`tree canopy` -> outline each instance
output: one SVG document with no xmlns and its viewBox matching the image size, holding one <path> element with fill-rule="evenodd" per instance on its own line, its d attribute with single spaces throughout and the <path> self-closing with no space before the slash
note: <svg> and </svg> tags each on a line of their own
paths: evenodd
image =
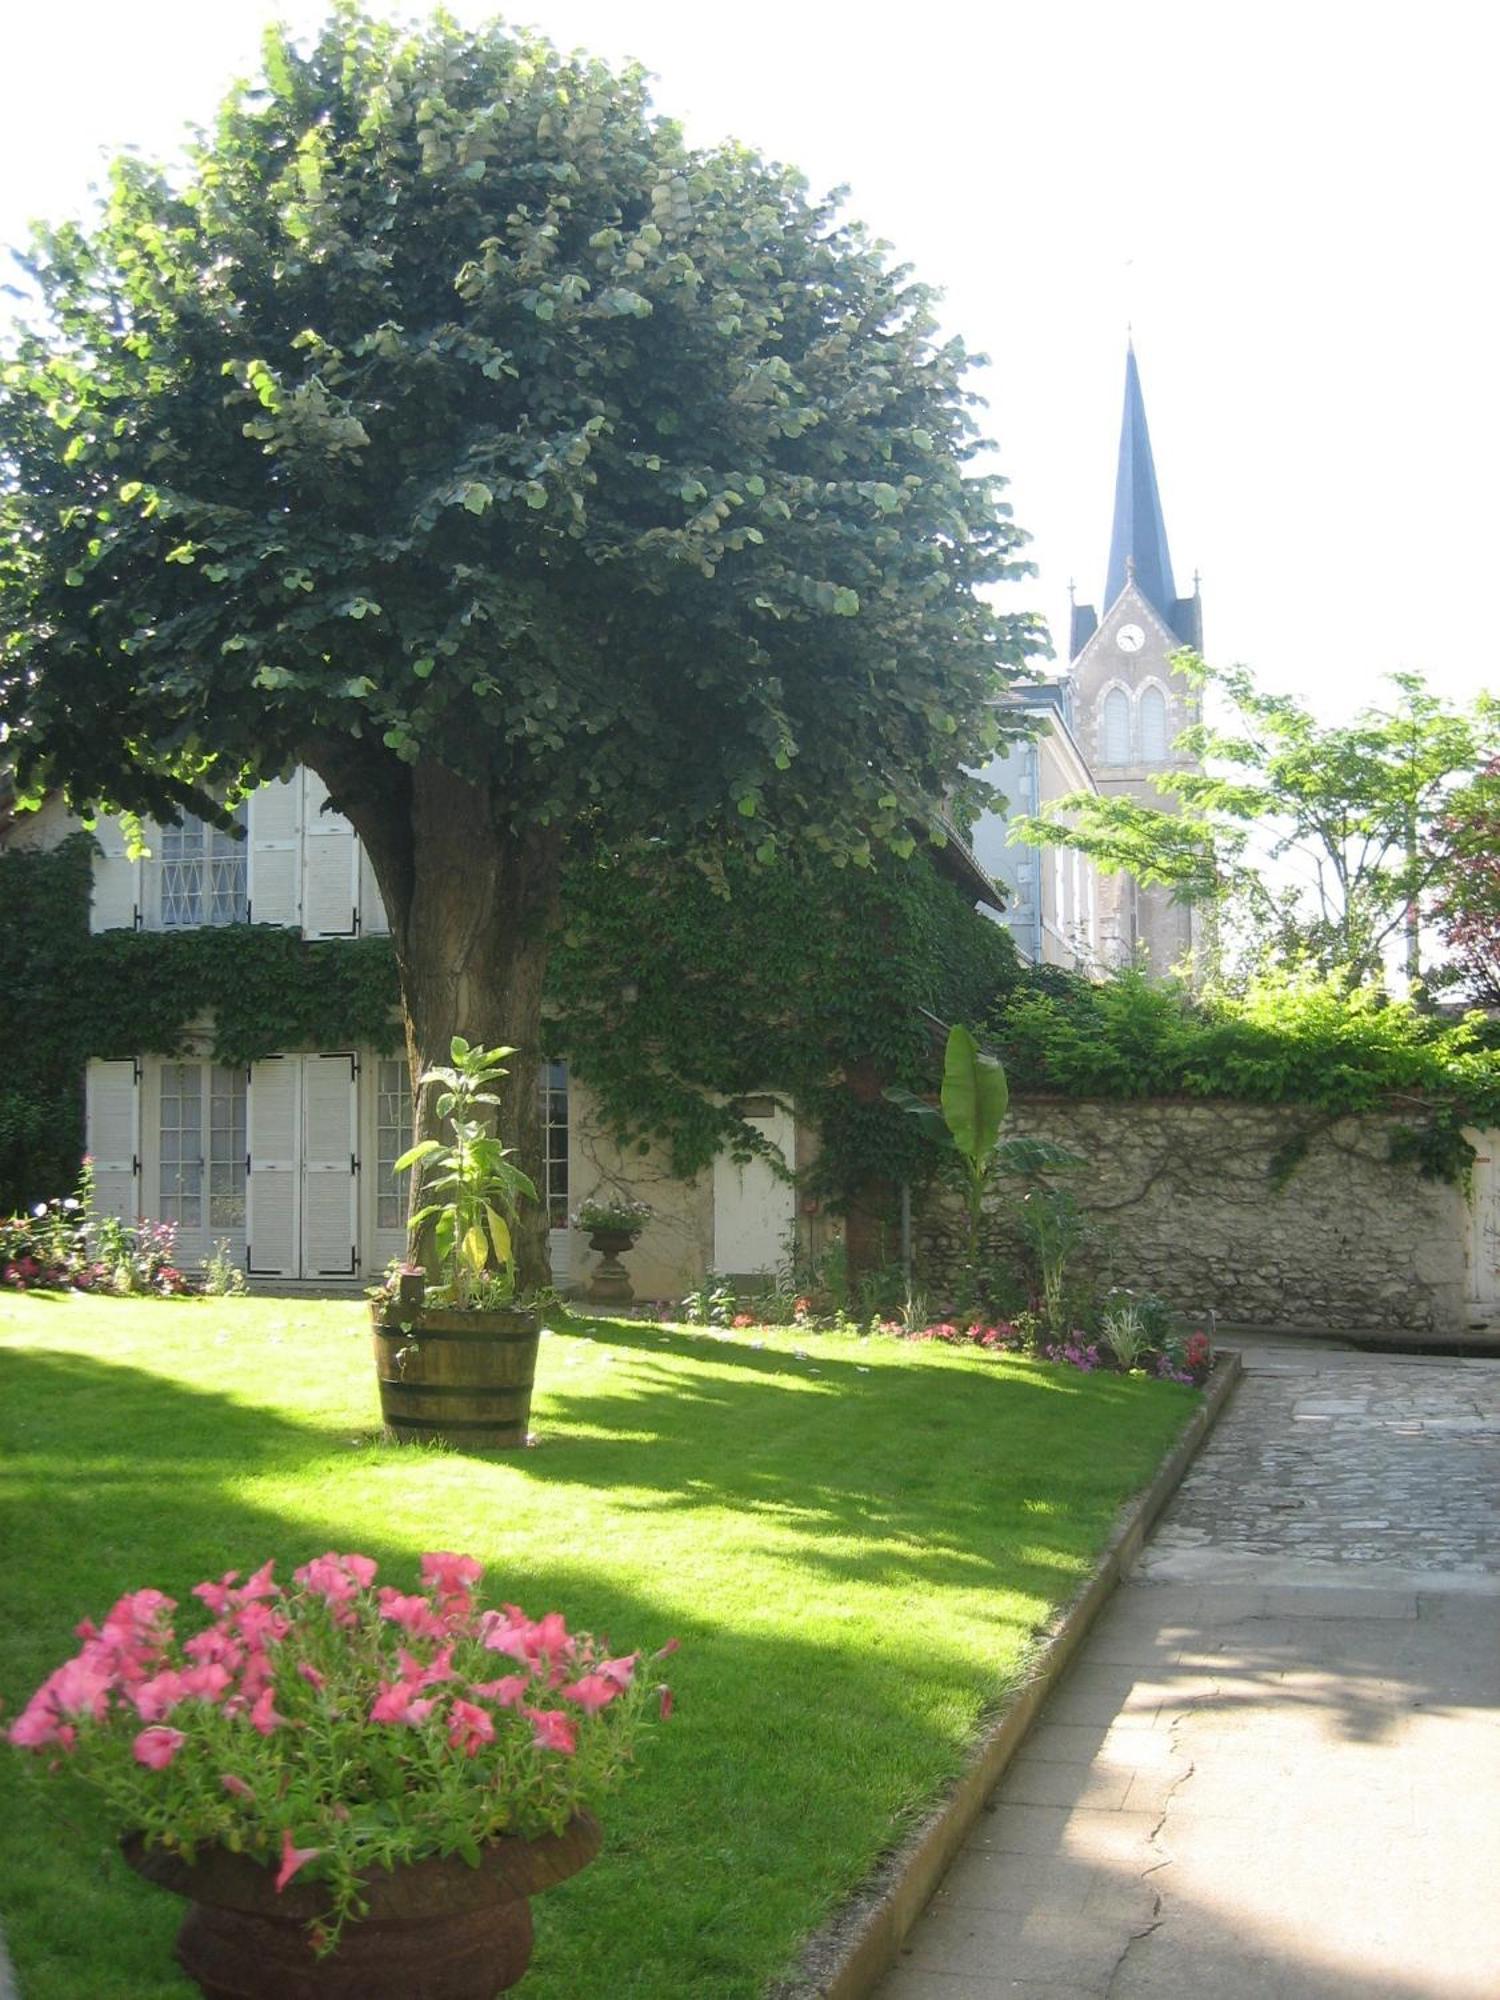
<svg viewBox="0 0 1500 2000">
<path fill-rule="evenodd" d="M 1186 652 L 1173 660 L 1179 671 L 1222 697 L 1227 720 L 1194 724 L 1179 737 L 1174 748 L 1199 766 L 1168 769 L 1153 781 L 1171 808 L 1120 795 L 1073 794 L 1016 824 L 1021 839 L 1076 848 L 1108 872 L 1124 872 L 1203 907 L 1221 946 L 1238 952 L 1241 973 L 1277 967 L 1380 983 L 1390 945 L 1405 930 L 1407 976 L 1422 975 L 1418 912 L 1448 865 L 1443 823 L 1450 797 L 1500 739 L 1500 706 L 1486 696 L 1467 709 L 1443 701 L 1415 674 L 1392 675 L 1393 699 L 1364 709 L 1347 723 L 1323 725 L 1297 696 L 1265 692 L 1244 667 L 1216 671 Z"/>
<path fill-rule="evenodd" d="M 367 844 L 392 923 L 414 1063 L 426 1067 L 455 1032 L 537 1051 L 540 986 L 564 846 L 586 839 L 745 840 L 764 863 L 795 841 L 860 865 L 882 846 L 908 853 L 997 735 L 994 699 L 1038 640 L 1030 617 L 997 613 L 986 589 L 1025 570 L 999 481 L 982 473 L 963 344 L 938 338 L 931 293 L 793 173 L 735 145 L 695 151 L 649 107 L 644 80 L 501 27 L 400 29 L 341 5 L 306 51 L 270 32 L 260 79 L 235 91 L 179 172 L 124 157 L 92 222 L 41 230 L 25 260 L 34 311 L 0 372 L 0 723 L 23 801 L 60 786 L 76 807 L 212 816 L 236 790 L 308 762 Z M 517 1084 L 506 1113 L 526 1152 L 535 1120 Z"/>
</svg>

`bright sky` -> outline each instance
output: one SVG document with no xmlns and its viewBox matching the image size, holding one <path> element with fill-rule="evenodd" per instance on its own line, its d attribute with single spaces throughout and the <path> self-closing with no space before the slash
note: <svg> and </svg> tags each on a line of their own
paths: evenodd
<svg viewBox="0 0 1500 2000">
<path fill-rule="evenodd" d="M 1331 719 L 1374 697 L 1382 673 L 1413 666 L 1453 696 L 1500 686 L 1491 598 L 1500 550 L 1500 425 L 1495 210 L 1500 181 L 1500 123 L 1493 110 L 1500 12 L 1476 0 L 1260 0 L 1255 7 L 1203 0 L 941 0 L 919 7 L 779 0 L 722 9 L 681 0 L 521 0 L 513 15 L 611 59 L 633 54 L 658 76 L 657 101 L 702 142 L 732 135 L 800 166 L 815 186 L 850 185 L 851 206 L 946 296 L 946 325 L 988 356 L 989 422 L 1041 575 L 1019 597 L 1043 610 L 1063 646 L 1069 576 L 1089 602 L 1103 590 L 1127 320 L 1133 323 L 1179 590 L 1201 569 L 1209 658 L 1249 663 L 1267 684 L 1307 693 Z M 207 119 L 227 79 L 252 68 L 266 9 L 246 0 L 55 0 L 9 19 L 0 82 L 0 243 L 17 241 L 29 216 L 77 212 L 104 151 L 129 141 L 165 153 L 191 118 Z M 324 8 L 294 0 L 280 11 L 301 28 Z M 491 7 L 449 0 L 459 19 L 485 19 Z"/>
</svg>

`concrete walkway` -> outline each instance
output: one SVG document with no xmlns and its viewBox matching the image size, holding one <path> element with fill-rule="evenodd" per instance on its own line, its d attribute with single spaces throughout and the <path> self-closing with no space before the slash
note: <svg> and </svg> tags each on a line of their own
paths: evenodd
<svg viewBox="0 0 1500 2000">
<path fill-rule="evenodd" d="M 1089 1637 L 877 1997 L 881 2000 L 1334 2000 L 1497 2000 L 1500 1973 L 1500 1362 L 1364 1355 L 1331 1345 L 1268 1343 L 1245 1348 L 1246 1378 L 1137 1566 Z"/>
</svg>

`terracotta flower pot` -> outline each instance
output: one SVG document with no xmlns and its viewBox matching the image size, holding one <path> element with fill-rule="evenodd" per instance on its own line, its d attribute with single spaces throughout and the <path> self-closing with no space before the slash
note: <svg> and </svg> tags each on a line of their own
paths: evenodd
<svg viewBox="0 0 1500 2000">
<path fill-rule="evenodd" d="M 540 1333 L 538 1314 L 520 1310 L 481 1311 L 423 1306 L 414 1308 L 395 1301 L 372 1301 L 374 1350 L 383 1418 L 392 1441 L 439 1440 L 463 1449 L 521 1448 L 526 1444 Z"/>
<path fill-rule="evenodd" d="M 321 1885 L 293 1882 L 278 1896 L 273 1867 L 221 1849 L 203 1851 L 193 1863 L 131 1837 L 122 1845 L 126 1860 L 139 1874 L 191 1901 L 176 1944 L 176 1959 L 208 2000 L 487 2000 L 518 1983 L 529 1965 L 533 1932 L 528 1898 L 566 1879 L 598 1854 L 602 1836 L 596 1820 L 581 1814 L 559 1836 L 498 1840 L 485 1847 L 477 1870 L 456 1857 L 435 1857 L 366 1876 L 369 1916 L 346 1926 L 333 1953 L 316 1957 L 307 1926 L 327 1904 Z"/>
</svg>

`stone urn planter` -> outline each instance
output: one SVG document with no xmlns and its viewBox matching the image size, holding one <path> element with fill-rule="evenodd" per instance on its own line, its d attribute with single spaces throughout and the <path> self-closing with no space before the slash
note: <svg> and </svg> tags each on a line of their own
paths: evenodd
<svg viewBox="0 0 1500 2000">
<path fill-rule="evenodd" d="M 526 1444 L 540 1337 L 539 1315 L 533 1310 L 438 1307 L 423 1304 L 420 1284 L 403 1277 L 397 1296 L 372 1299 L 373 1344 L 382 1415 L 388 1437 L 395 1442 L 434 1440 L 469 1449 L 518 1449 Z"/>
<path fill-rule="evenodd" d="M 620 1228 L 603 1228 L 590 1231 L 589 1246 L 601 1257 L 591 1279 L 587 1298 L 593 1303 L 625 1305 L 632 1303 L 635 1297 L 630 1276 L 619 1259 L 635 1245 L 639 1232 Z"/>
<path fill-rule="evenodd" d="M 363 1880 L 369 1916 L 345 1926 L 335 1950 L 320 1959 L 313 1949 L 309 1928 L 326 1906 L 326 1890 L 293 1882 L 278 1895 L 273 1867 L 218 1848 L 201 1851 L 193 1863 L 129 1836 L 122 1845 L 125 1859 L 140 1875 L 190 1900 L 176 1945 L 178 1962 L 208 2000 L 488 2000 L 518 1983 L 530 1962 L 533 1932 L 528 1898 L 566 1879 L 596 1856 L 602 1840 L 596 1820 L 579 1814 L 560 1835 L 497 1840 L 483 1848 L 478 1869 L 455 1857 L 435 1857 L 371 1873 Z"/>
</svg>

